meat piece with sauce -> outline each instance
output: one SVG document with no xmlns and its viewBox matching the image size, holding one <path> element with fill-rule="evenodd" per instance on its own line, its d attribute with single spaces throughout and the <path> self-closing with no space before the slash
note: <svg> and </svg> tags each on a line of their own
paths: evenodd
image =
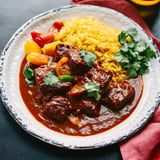
<svg viewBox="0 0 160 160">
<path fill-rule="evenodd" d="M 70 114 L 72 107 L 70 104 L 70 103 L 67 98 L 65 98 L 61 96 L 56 96 L 58 97 L 53 97 L 50 102 L 46 103 L 44 109 L 44 114 L 48 117 L 55 121 L 62 123 L 66 121 L 69 114 Z"/>
<path fill-rule="evenodd" d="M 102 103 L 106 106 L 107 106 L 113 109 L 114 110 L 118 110 L 128 104 L 132 101 L 135 95 L 135 90 L 133 86 L 131 86 L 131 84 L 129 82 L 125 81 L 123 82 L 115 83 L 110 86 L 107 90 L 107 94 L 105 96 L 105 98 L 104 98 Z"/>
<path fill-rule="evenodd" d="M 55 87 L 49 86 L 51 85 L 46 85 L 44 82 L 44 78 L 47 77 L 48 69 L 48 67 L 44 65 L 41 66 L 35 69 L 34 70 L 35 77 L 36 83 L 39 89 L 40 94 L 41 94 L 45 97 L 43 97 L 45 101 L 51 100 L 49 99 L 55 95 L 62 95 L 66 93 L 71 89 L 72 85 L 72 83 L 70 82 L 62 82 L 58 81 L 56 86 Z"/>
<path fill-rule="evenodd" d="M 81 111 L 81 113 L 83 113 L 88 116 L 91 117 L 98 117 L 100 114 L 100 102 L 95 100 L 96 99 L 89 98 L 85 98 L 83 99 L 82 99 L 78 105 L 78 107 Z"/>
<path fill-rule="evenodd" d="M 111 71 L 108 70 L 103 68 L 96 63 L 94 63 L 93 66 L 90 71 L 87 72 L 83 78 L 79 81 L 78 82 L 78 83 L 73 86 L 71 90 L 68 94 L 69 94 L 69 96 L 77 97 L 78 96 L 82 96 L 87 93 L 86 92 L 84 85 L 85 83 L 96 82 L 100 84 L 100 89 L 99 93 L 102 95 L 104 93 L 105 89 L 107 86 L 109 82 L 112 78 L 113 75 Z"/>
<path fill-rule="evenodd" d="M 96 82 L 100 84 L 100 94 L 104 94 L 103 93 L 108 84 L 112 78 L 113 75 L 111 71 L 108 70 L 103 68 L 99 65 L 96 63 L 94 63 L 93 67 L 91 69 L 86 75 L 85 77 L 84 75 L 84 82 L 87 83 L 92 82 Z"/>
<path fill-rule="evenodd" d="M 53 60 L 54 62 L 58 62 L 62 57 L 67 57 L 68 51 L 69 49 L 74 48 L 72 46 L 63 44 L 58 44 L 56 47 L 54 56 Z"/>
<path fill-rule="evenodd" d="M 87 64 L 83 59 L 83 58 L 80 54 L 80 49 L 75 49 L 71 48 L 73 49 L 69 49 L 68 54 L 69 61 L 69 65 L 71 69 L 72 75 L 82 75 L 86 73 L 88 71 L 89 71 L 90 68 Z"/>
</svg>

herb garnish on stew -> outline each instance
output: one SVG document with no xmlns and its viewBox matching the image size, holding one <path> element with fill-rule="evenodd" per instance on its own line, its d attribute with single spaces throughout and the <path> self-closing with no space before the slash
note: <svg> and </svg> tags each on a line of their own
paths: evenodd
<svg viewBox="0 0 160 160">
<path fill-rule="evenodd" d="M 91 82 L 89 83 L 85 83 L 85 88 L 87 92 L 87 96 L 90 97 L 94 97 L 96 100 L 97 101 L 100 99 L 101 95 L 99 93 L 100 86 L 99 83 L 95 82 Z"/>
<path fill-rule="evenodd" d="M 94 62 L 95 62 L 97 57 L 96 56 L 96 55 L 91 52 L 86 51 L 82 49 L 81 49 L 80 53 L 83 58 L 83 59 L 87 64 L 90 68 Z"/>
<path fill-rule="evenodd" d="M 47 86 L 48 85 L 49 85 L 53 87 L 57 85 L 58 79 L 56 75 L 55 76 L 54 72 L 48 71 L 47 75 L 48 76 L 43 79 L 43 80 Z"/>
</svg>

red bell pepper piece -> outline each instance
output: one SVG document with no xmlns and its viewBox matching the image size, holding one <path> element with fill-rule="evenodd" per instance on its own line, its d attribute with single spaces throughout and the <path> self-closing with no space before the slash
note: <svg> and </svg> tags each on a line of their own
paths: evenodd
<svg viewBox="0 0 160 160">
<path fill-rule="evenodd" d="M 52 32 L 42 33 L 40 33 L 33 31 L 32 30 L 31 35 L 33 40 L 42 48 L 43 48 L 45 44 L 50 43 L 54 41 L 54 36 Z"/>
<path fill-rule="evenodd" d="M 57 21 L 55 22 L 54 22 L 52 26 L 49 30 L 49 32 L 51 32 L 55 30 L 53 29 L 57 29 L 58 33 L 64 25 L 62 22 Z"/>
</svg>

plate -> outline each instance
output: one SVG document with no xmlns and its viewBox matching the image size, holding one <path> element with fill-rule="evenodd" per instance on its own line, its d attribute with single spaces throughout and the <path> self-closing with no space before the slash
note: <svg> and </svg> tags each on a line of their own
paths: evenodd
<svg viewBox="0 0 160 160">
<path fill-rule="evenodd" d="M 160 85 L 160 69 L 159 71 L 160 66 L 159 55 L 158 50 L 152 40 L 144 31 L 140 26 L 130 19 L 120 13 L 110 9 L 101 7 L 86 5 L 71 5 L 60 8 L 51 10 L 43 13 L 33 18 L 26 22 L 23 26 L 19 28 L 11 38 L 4 49 L 1 55 L 0 64 L 0 81 L 1 97 L 5 107 L 16 122 L 28 133 L 47 143 L 57 146 L 72 149 L 92 149 L 101 147 L 113 144 L 121 141 L 131 136 L 141 129 L 148 121 L 155 111 L 157 107 L 160 102 L 160 87 L 156 87 Z M 143 93 L 138 105 L 131 115 L 125 120 L 113 128 L 102 133 L 94 135 L 82 137 L 78 136 L 71 136 L 62 134 L 54 131 L 46 127 L 36 120 L 29 111 L 25 105 L 22 99 L 20 94 L 19 83 L 19 76 L 20 66 L 25 54 L 23 50 L 23 45 L 27 39 L 31 39 L 30 34 L 31 31 L 35 30 L 39 32 L 44 32 L 51 26 L 54 21 L 60 21 L 64 19 L 76 18 L 85 16 L 91 16 L 96 18 L 102 21 L 105 25 L 109 27 L 116 28 L 120 31 L 133 27 L 138 30 L 138 39 L 144 39 L 151 48 L 155 51 L 157 55 L 156 59 L 151 60 L 150 65 L 150 73 L 143 76 L 144 84 L 144 88 Z"/>
</svg>

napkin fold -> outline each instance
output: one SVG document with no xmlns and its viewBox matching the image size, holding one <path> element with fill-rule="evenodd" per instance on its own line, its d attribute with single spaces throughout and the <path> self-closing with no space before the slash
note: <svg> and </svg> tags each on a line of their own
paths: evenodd
<svg viewBox="0 0 160 160">
<path fill-rule="evenodd" d="M 120 148 L 122 156 L 124 160 L 160 160 L 160 104 L 153 116 L 149 122 L 142 130 L 132 137 L 126 141 L 120 144 Z M 72 0 L 72 4 L 87 4 L 100 6 L 110 8 L 115 10 L 134 20 L 134 21 L 140 25 L 153 40 L 157 46 L 160 52 L 160 40 L 157 39 L 151 32 L 149 28 L 140 15 L 134 6 L 128 2 L 124 0 Z"/>
</svg>

